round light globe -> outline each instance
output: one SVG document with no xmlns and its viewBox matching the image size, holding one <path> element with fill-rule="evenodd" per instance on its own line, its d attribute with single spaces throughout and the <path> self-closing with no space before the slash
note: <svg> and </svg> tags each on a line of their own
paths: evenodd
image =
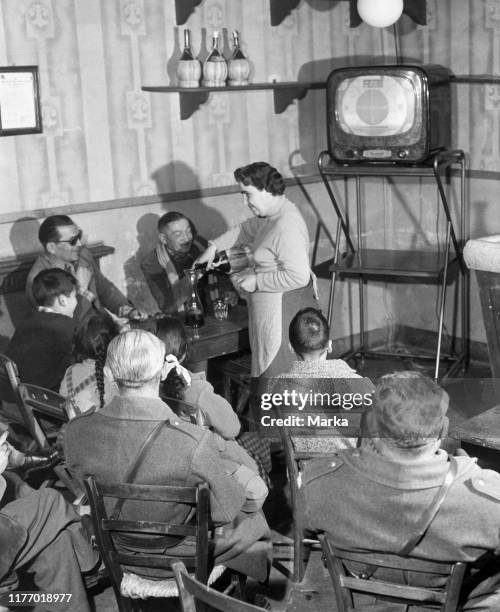
<svg viewBox="0 0 500 612">
<path fill-rule="evenodd" d="M 364 22 L 371 26 L 380 28 L 389 26 L 396 22 L 400 17 L 403 11 L 403 0 L 357 0 L 357 9 L 360 16 Z"/>
</svg>

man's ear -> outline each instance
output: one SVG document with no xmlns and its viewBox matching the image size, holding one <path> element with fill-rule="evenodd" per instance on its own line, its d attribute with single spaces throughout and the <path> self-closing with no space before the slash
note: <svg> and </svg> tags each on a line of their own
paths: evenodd
<svg viewBox="0 0 500 612">
<path fill-rule="evenodd" d="M 51 242 L 47 242 L 45 246 L 46 253 L 47 252 L 51 254 L 55 254 L 56 244 L 57 243 Z"/>
<path fill-rule="evenodd" d="M 288 348 L 290 352 L 295 354 L 295 352 L 289 340 L 288 343 Z"/>
<path fill-rule="evenodd" d="M 164 234 L 163 233 L 159 233 L 158 235 L 159 241 L 160 243 L 165 244 L 166 244 L 166 238 Z"/>
<path fill-rule="evenodd" d="M 68 300 L 68 296 L 62 293 L 55 298 L 54 303 L 56 303 L 63 308 L 67 306 Z"/>
<path fill-rule="evenodd" d="M 439 440 L 443 440 L 448 436 L 449 426 L 449 421 L 448 417 L 445 416 L 443 420 L 443 424 L 439 433 L 438 438 Z"/>
</svg>

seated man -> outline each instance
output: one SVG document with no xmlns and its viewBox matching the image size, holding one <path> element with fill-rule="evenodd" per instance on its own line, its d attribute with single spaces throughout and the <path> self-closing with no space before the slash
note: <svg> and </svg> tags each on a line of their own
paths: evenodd
<svg viewBox="0 0 500 612">
<path fill-rule="evenodd" d="M 45 387 L 57 391 L 66 370 L 72 361 L 72 346 L 75 324 L 73 316 L 77 303 L 77 281 L 70 273 L 61 269 L 55 268 L 41 271 L 34 279 L 32 285 L 32 296 L 37 307 L 16 330 L 5 352 L 17 365 L 21 381 Z"/>
<path fill-rule="evenodd" d="M 116 481 L 123 482 L 135 465 L 136 477 L 132 482 L 159 485 L 171 484 L 193 486 L 204 481 L 209 484 L 211 495 L 211 513 L 214 523 L 222 527 L 223 533 L 216 542 L 215 553 L 216 561 L 260 580 L 267 578 L 269 543 L 262 540 L 269 537 L 269 529 L 260 509 L 267 495 L 267 488 L 258 475 L 255 464 L 241 448 L 237 454 L 217 434 L 180 420 L 159 397 L 160 378 L 165 378 L 171 366 L 165 362 L 165 345 L 154 335 L 143 330 L 131 330 L 114 338 L 109 345 L 106 365 L 119 388 L 119 394 L 97 412 L 92 410 L 69 421 L 64 434 L 64 446 L 67 467 L 80 479 L 92 474 L 102 482 Z M 121 518 L 133 520 L 163 520 L 165 516 L 157 517 L 158 508 L 154 503 L 143 503 L 140 508 L 124 506 Z M 180 503 L 172 509 L 177 523 L 187 519 L 190 508 Z M 154 429 L 159 426 L 157 434 L 142 455 L 140 463 L 136 465 L 139 450 Z M 187 546 L 176 538 L 167 544 L 170 553 L 185 550 Z"/>
<path fill-rule="evenodd" d="M 330 330 L 328 322 L 319 309 L 308 307 L 298 311 L 292 320 L 289 327 L 289 342 L 292 349 L 299 358 L 299 361 L 293 361 L 288 372 L 279 377 L 296 378 L 362 378 L 342 359 L 328 359 L 328 354 L 332 352 L 332 341 L 330 337 Z"/>
<path fill-rule="evenodd" d="M 80 518 L 71 505 L 67 504 L 61 494 L 49 488 L 34 490 L 13 474 L 7 480 L 1 475 L 7 466 L 12 448 L 5 441 L 6 433 L 0 436 L 0 593 L 7 593 L 18 587 L 18 570 L 25 570 L 33 574 L 35 583 L 42 593 L 68 594 L 56 603 L 42 603 L 34 607 L 34 611 L 50 610 L 78 612 L 91 612 L 81 574 L 94 569 L 99 557 L 88 543 L 81 530 Z M 0 610 L 8 609 L 0 604 Z M 4 595 L 3 602 L 7 603 Z"/>
<path fill-rule="evenodd" d="M 52 268 L 59 268 L 67 271 L 74 275 L 78 282 L 78 305 L 74 316 L 77 322 L 83 319 L 93 308 L 99 311 L 104 307 L 119 317 L 144 318 L 143 314 L 138 312 L 112 282 L 107 279 L 100 271 L 90 251 L 82 245 L 82 232 L 68 216 L 62 215 L 56 215 L 45 218 L 39 229 L 39 239 L 44 249 L 44 253 L 37 258 L 28 275 L 26 288 L 28 299 L 35 305 L 32 286 L 34 279 L 41 270 Z"/>
<path fill-rule="evenodd" d="M 191 221 L 181 213 L 172 211 L 165 214 L 158 221 L 159 242 L 155 250 L 148 254 L 140 265 L 152 294 L 156 301 L 160 310 L 166 313 L 171 314 L 184 311 L 184 303 L 189 297 L 189 289 L 184 270 L 191 268 L 195 260 L 207 247 L 208 242 L 197 234 Z M 202 297 L 206 307 L 214 300 L 229 295 L 234 305 L 237 301 L 237 295 L 228 277 L 223 274 L 212 271 L 202 278 Z"/>
<path fill-rule="evenodd" d="M 464 610 L 500 610 L 500 575 L 497 555 L 500 548 L 500 473 L 479 468 L 474 460 L 466 456 L 451 457 L 439 447 L 447 428 L 448 395 L 435 382 L 417 372 L 399 372 L 382 377 L 376 386 L 373 404 L 366 411 L 361 448 L 339 452 L 336 459 L 309 461 L 302 476 L 302 491 L 306 522 L 313 531 L 327 532 L 339 548 L 358 551 L 374 551 L 397 554 L 404 550 L 409 557 L 448 562 L 479 562 L 484 565 L 465 601 Z M 421 536 L 416 545 L 410 544 L 416 525 Z M 424 524 L 421 517 L 432 507 L 430 523 Z M 446 490 L 445 477 L 450 472 L 451 487 Z M 446 495 L 436 505 L 438 491 Z M 485 565 L 490 556 L 492 561 Z"/>
</svg>

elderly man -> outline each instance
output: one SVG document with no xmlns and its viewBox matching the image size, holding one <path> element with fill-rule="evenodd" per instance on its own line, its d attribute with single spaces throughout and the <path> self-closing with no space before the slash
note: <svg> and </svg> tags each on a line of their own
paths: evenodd
<svg viewBox="0 0 500 612">
<path fill-rule="evenodd" d="M 217 561 L 262 581 L 267 576 L 269 544 L 265 539 L 269 534 L 268 526 L 260 509 L 267 495 L 267 488 L 258 475 L 255 463 L 242 450 L 237 453 L 233 446 L 212 432 L 181 421 L 159 397 L 159 383 L 167 374 L 171 364 L 165 362 L 165 346 L 154 334 L 141 330 L 130 330 L 113 339 L 109 345 L 106 366 L 119 387 L 119 395 L 97 412 L 90 411 L 74 419 L 67 425 L 64 436 L 66 464 L 80 479 L 90 474 L 104 482 L 115 481 L 124 482 L 127 474 L 134 470 L 136 475 L 132 482 L 162 485 L 173 484 L 191 486 L 207 481 L 211 494 L 211 512 L 214 523 L 223 527 L 223 535 L 216 541 L 215 554 Z M 160 520 L 155 504 L 143 504 L 140 509 L 128 507 L 122 518 L 133 520 Z M 188 517 L 189 507 L 179 503 L 172 511 L 180 523 Z M 181 552 L 188 545 L 177 541 L 169 544 L 170 552 Z M 139 451 L 149 437 L 150 442 L 138 461 Z"/>
<path fill-rule="evenodd" d="M 188 280 L 183 271 L 192 267 L 195 260 L 207 247 L 208 242 L 197 234 L 191 221 L 181 213 L 172 211 L 165 214 L 158 221 L 159 244 L 141 263 L 141 268 L 153 296 L 157 303 L 160 310 L 169 314 L 184 310 L 184 303 L 189 297 Z M 204 285 L 202 295 L 206 306 L 213 301 L 228 294 L 233 303 L 237 303 L 237 295 L 229 279 L 223 275 L 212 271 L 203 279 Z"/>
<path fill-rule="evenodd" d="M 82 230 L 66 215 L 56 215 L 45 218 L 39 229 L 39 239 L 44 249 L 44 253 L 37 258 L 28 275 L 26 288 L 28 299 L 34 304 L 32 288 L 34 279 L 40 271 L 49 268 L 62 268 L 75 276 L 78 282 L 78 304 L 74 317 L 76 321 L 80 321 L 93 309 L 100 310 L 104 307 L 119 317 L 138 318 L 144 318 L 143 314 L 138 312 L 122 293 L 100 271 L 91 253 L 82 243 Z"/>
<path fill-rule="evenodd" d="M 382 377 L 376 386 L 373 404 L 366 409 L 362 444 L 359 449 L 341 451 L 335 459 L 309 461 L 302 478 L 302 494 L 306 520 L 311 529 L 328 533 L 338 547 L 351 550 L 399 553 L 404 549 L 410 557 L 447 562 L 461 561 L 482 563 L 483 571 L 476 576 L 476 584 L 466 599 L 464 610 L 500 610 L 500 576 L 497 553 L 500 549 L 500 473 L 479 468 L 473 459 L 466 456 L 451 457 L 439 447 L 447 428 L 448 395 L 435 382 L 416 372 L 400 372 Z M 410 538 L 417 525 L 420 537 L 416 543 Z M 386 602 L 376 609 L 399 610 Z M 430 520 L 425 524 L 421 519 L 428 511 Z M 491 556 L 493 560 L 485 567 L 483 562 Z M 439 493 L 445 494 L 439 504 Z"/>
</svg>

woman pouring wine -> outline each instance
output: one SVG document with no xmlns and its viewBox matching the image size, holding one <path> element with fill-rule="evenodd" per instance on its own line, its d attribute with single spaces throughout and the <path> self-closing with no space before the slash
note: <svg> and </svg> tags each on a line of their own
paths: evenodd
<svg viewBox="0 0 500 612">
<path fill-rule="evenodd" d="M 252 357 L 252 376 L 272 376 L 286 371 L 292 358 L 287 337 L 289 323 L 298 309 L 315 305 L 315 285 L 309 262 L 309 236 L 306 224 L 297 207 L 286 198 L 283 177 L 276 169 L 265 162 L 256 162 L 235 170 L 234 176 L 240 187 L 244 200 L 254 215 L 209 243 L 208 249 L 197 258 L 195 264 L 205 263 L 210 268 L 217 252 L 235 247 L 249 247 L 252 254 L 251 263 L 247 268 L 231 275 L 232 282 L 247 300 L 249 311 L 249 332 Z"/>
</svg>

